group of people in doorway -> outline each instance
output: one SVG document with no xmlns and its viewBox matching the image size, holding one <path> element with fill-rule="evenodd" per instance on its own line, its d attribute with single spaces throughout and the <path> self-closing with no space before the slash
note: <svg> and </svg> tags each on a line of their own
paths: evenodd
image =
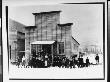
<svg viewBox="0 0 110 82">
<path fill-rule="evenodd" d="M 74 57 L 73 57 L 70 59 L 67 57 L 54 56 L 53 60 L 52 61 L 52 56 L 47 54 L 46 55 L 42 54 L 45 56 L 39 55 L 33 55 L 33 56 L 30 61 L 29 60 L 28 66 L 32 68 L 41 68 L 53 66 L 52 67 L 67 68 L 76 68 L 76 67 L 80 68 L 87 67 L 91 65 L 91 63 L 88 57 L 86 59 L 84 63 L 84 59 L 83 56 L 79 56 L 77 59 Z M 21 64 L 22 66 L 27 67 L 25 63 L 26 63 L 25 58 L 25 56 L 23 56 Z M 97 53 L 95 59 L 96 60 L 96 64 L 99 64 L 99 57 Z M 20 64 L 19 63 L 18 61 L 18 68 Z"/>
<path fill-rule="evenodd" d="M 34 51 L 32 53 L 32 57 L 29 62 L 28 65 L 33 68 L 42 68 L 51 66 L 52 61 L 52 57 L 51 54 L 47 53 L 45 53 L 47 52 L 42 50 L 37 53 Z"/>
<path fill-rule="evenodd" d="M 32 58 L 29 62 L 29 64 L 28 65 L 32 68 L 42 68 L 51 66 L 51 61 L 48 55 L 48 58 L 46 54 L 43 58 L 43 56 L 33 57 Z"/>
</svg>

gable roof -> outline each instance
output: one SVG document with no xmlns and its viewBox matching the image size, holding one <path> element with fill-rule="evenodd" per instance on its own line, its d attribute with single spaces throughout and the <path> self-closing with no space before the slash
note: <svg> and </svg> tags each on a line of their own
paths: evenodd
<svg viewBox="0 0 110 82">
<path fill-rule="evenodd" d="M 34 15 L 45 14 L 56 13 L 60 13 L 62 11 L 48 11 L 50 12 L 45 12 L 35 13 L 31 13 Z"/>
<path fill-rule="evenodd" d="M 37 28 L 36 27 L 36 26 L 26 26 L 25 29 Z"/>
<path fill-rule="evenodd" d="M 78 41 L 74 38 L 72 37 L 74 36 L 71 36 L 72 38 L 73 39 L 80 45 Z"/>
<path fill-rule="evenodd" d="M 24 34 L 24 27 L 25 27 L 27 26 L 23 24 L 12 19 L 9 19 L 9 27 L 10 29 L 14 29 L 20 32 L 23 32 Z"/>
<path fill-rule="evenodd" d="M 65 23 L 63 24 L 58 24 L 56 25 L 63 26 L 70 26 L 74 24 L 72 23 Z"/>
</svg>

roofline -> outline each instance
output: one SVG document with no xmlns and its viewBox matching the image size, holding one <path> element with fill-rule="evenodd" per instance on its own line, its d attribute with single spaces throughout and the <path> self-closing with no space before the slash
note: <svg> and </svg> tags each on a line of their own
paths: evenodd
<svg viewBox="0 0 110 82">
<path fill-rule="evenodd" d="M 77 40 L 72 37 L 74 36 L 71 36 L 72 38 L 73 39 L 80 45 L 78 41 Z"/>
<path fill-rule="evenodd" d="M 20 24 L 24 26 L 26 26 L 26 25 L 20 22 L 13 19 L 9 18 L 9 21 L 12 21 Z"/>
<path fill-rule="evenodd" d="M 50 12 L 46 12 L 34 13 L 31 14 L 35 15 L 44 14 L 55 13 L 60 13 L 62 11 L 48 11 Z"/>
<path fill-rule="evenodd" d="M 36 26 L 27 26 L 24 28 L 36 28 Z"/>
<path fill-rule="evenodd" d="M 65 23 L 63 24 L 58 24 L 56 25 L 63 26 L 70 26 L 74 24 L 72 23 Z"/>
</svg>

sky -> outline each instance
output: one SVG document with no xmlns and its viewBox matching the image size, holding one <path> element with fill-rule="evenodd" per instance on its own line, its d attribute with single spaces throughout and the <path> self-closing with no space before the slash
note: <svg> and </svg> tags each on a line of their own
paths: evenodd
<svg viewBox="0 0 110 82">
<path fill-rule="evenodd" d="M 48 11 L 55 11 L 53 10 L 57 11 L 61 10 L 62 12 L 60 14 L 60 23 L 73 23 L 72 28 L 72 36 L 82 45 L 98 45 L 102 47 L 103 43 L 103 5 L 101 4 L 57 4 L 53 5 L 54 4 L 50 5 L 46 5 L 26 6 L 9 7 L 9 18 L 10 18 L 19 22 L 25 25 L 30 26 L 30 25 L 33 26 L 35 22 L 34 15 L 31 13 L 36 13 Z"/>
</svg>

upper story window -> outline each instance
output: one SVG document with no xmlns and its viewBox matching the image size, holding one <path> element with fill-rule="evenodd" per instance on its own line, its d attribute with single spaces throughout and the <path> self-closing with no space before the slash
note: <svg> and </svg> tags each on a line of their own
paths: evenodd
<svg viewBox="0 0 110 82">
<path fill-rule="evenodd" d="M 59 54 L 64 54 L 64 42 L 59 42 Z"/>
</svg>

